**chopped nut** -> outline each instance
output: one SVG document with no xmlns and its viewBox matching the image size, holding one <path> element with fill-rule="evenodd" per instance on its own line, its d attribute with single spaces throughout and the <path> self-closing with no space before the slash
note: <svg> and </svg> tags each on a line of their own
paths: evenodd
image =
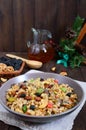
<svg viewBox="0 0 86 130">
<path fill-rule="evenodd" d="M 5 78 L 1 78 L 2 83 L 3 82 L 6 82 L 8 80 Z"/>
<path fill-rule="evenodd" d="M 67 76 L 67 72 L 60 72 L 60 75 L 65 76 Z"/>
<path fill-rule="evenodd" d="M 51 69 L 54 73 L 56 71 L 56 67 L 52 67 Z"/>
<path fill-rule="evenodd" d="M 39 97 L 35 97 L 36 102 L 37 101 L 41 101 L 41 98 Z"/>
<path fill-rule="evenodd" d="M 33 98 L 30 96 L 26 96 L 25 99 L 27 100 L 31 100 Z"/>
</svg>

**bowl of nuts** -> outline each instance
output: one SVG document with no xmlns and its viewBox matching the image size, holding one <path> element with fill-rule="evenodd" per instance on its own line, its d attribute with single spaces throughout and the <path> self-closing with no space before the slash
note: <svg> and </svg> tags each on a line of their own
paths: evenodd
<svg viewBox="0 0 86 130">
<path fill-rule="evenodd" d="M 2 85 L 1 89 L 0 90 L 0 97 L 1 103 L 6 110 L 10 112 L 13 116 L 22 120 L 37 123 L 45 123 L 53 121 L 67 115 L 68 114 L 72 112 L 81 104 L 83 100 L 84 94 L 82 87 L 76 82 L 70 78 L 58 74 L 41 72 L 35 73 L 36 72 L 32 73 L 26 73 L 22 75 L 12 78 Z"/>
</svg>

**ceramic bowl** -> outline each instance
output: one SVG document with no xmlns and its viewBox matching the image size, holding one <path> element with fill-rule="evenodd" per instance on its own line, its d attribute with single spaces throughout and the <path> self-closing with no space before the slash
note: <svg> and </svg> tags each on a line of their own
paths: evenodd
<svg viewBox="0 0 86 130">
<path fill-rule="evenodd" d="M 66 77 L 67 76 L 62 76 L 58 74 L 50 73 L 40 72 L 37 72 L 33 73 L 28 73 L 12 78 L 2 85 L 0 89 L 0 97 L 2 106 L 8 111 L 12 114 L 18 118 L 21 118 L 19 119 L 23 120 L 36 123 L 45 123 L 53 121 L 67 115 L 68 114 L 72 112 L 78 107 L 79 107 L 79 106 L 83 100 L 84 96 L 84 93 L 82 87 L 76 82 L 70 78 Z M 60 82 L 58 83 L 63 83 L 68 84 L 73 88 L 75 92 L 78 96 L 78 101 L 76 105 L 72 108 L 68 110 L 67 111 L 60 114 L 58 114 L 47 116 L 32 116 L 19 113 L 16 112 L 11 110 L 11 109 L 6 106 L 6 92 L 10 87 L 12 84 L 17 83 L 33 78 L 39 78 L 37 77 L 45 78 L 43 79 L 50 78 L 54 78 L 58 80 Z"/>
</svg>

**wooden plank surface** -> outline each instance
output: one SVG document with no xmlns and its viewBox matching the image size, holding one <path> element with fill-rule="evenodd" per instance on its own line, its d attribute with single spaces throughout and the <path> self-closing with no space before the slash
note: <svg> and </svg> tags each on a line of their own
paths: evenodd
<svg viewBox="0 0 86 130">
<path fill-rule="evenodd" d="M 44 29 L 48 29 L 53 35 L 53 37 L 58 45 L 60 38 L 64 37 L 64 35 L 66 27 L 71 27 L 74 21 L 76 16 L 79 15 L 83 18 L 86 18 L 85 8 L 86 6 L 86 0 L 75 0 L 77 1 L 71 0 L 30 0 L 0 0 L 0 51 L 10 51 L 10 52 L 14 51 L 19 52 L 17 51 L 25 52 L 27 51 L 26 42 L 31 39 L 30 32 L 32 27 L 40 28 Z"/>
<path fill-rule="evenodd" d="M 0 51 L 7 51 L 9 48 L 9 51 L 13 51 L 14 48 L 13 47 L 14 43 L 13 38 L 13 16 L 12 11 L 13 13 L 12 9 L 13 11 L 12 6 L 12 1 L 10 0 L 0 0 Z"/>
<path fill-rule="evenodd" d="M 14 35 L 15 49 L 14 51 L 20 52 L 20 51 L 24 52 L 27 51 L 27 47 L 26 44 L 29 39 L 30 39 L 29 34 L 30 31 L 31 33 L 31 29 L 34 25 L 34 21 L 35 23 L 34 18 L 34 0 L 14 0 L 13 3 L 13 11 L 14 27 Z"/>
</svg>

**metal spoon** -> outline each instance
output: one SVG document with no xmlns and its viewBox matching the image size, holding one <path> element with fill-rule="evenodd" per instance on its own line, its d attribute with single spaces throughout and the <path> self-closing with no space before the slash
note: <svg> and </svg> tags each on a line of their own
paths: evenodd
<svg viewBox="0 0 86 130">
<path fill-rule="evenodd" d="M 24 58 L 11 54 L 7 54 L 5 55 L 11 58 L 21 59 L 23 61 L 27 64 L 30 68 L 37 69 L 41 67 L 42 67 L 43 63 L 39 61 L 32 60 L 28 60 Z"/>
</svg>

